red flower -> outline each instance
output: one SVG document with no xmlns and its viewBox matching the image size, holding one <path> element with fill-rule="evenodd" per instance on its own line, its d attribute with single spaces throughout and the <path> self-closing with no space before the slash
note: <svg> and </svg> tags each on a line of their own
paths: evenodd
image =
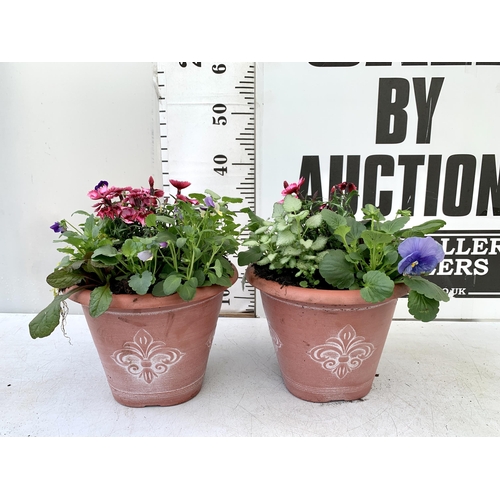
<svg viewBox="0 0 500 500">
<path fill-rule="evenodd" d="M 299 195 L 300 189 L 300 188 L 305 181 L 305 177 L 301 177 L 297 183 L 287 184 L 289 183 L 285 180 L 283 184 L 284 186 L 284 190 L 280 193 L 285 196 L 290 194 L 294 194 Z"/>
<path fill-rule="evenodd" d="M 177 188 L 178 192 L 177 194 L 180 194 L 181 190 L 186 188 L 190 186 L 191 184 L 190 182 L 186 181 L 184 181 L 170 180 L 170 184 L 176 188 Z"/>
<path fill-rule="evenodd" d="M 335 191 L 351 193 L 352 191 L 357 190 L 357 188 L 355 184 L 351 182 L 345 182 L 335 185 L 331 188 L 331 191 L 332 195 Z"/>
</svg>

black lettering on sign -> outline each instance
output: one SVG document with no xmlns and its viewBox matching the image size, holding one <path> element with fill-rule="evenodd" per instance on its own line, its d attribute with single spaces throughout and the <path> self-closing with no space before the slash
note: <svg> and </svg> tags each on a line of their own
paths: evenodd
<svg viewBox="0 0 500 500">
<path fill-rule="evenodd" d="M 413 214 L 414 212 L 416 188 L 417 172 L 418 166 L 425 164 L 425 155 L 400 155 L 398 161 L 399 165 L 404 167 L 404 179 L 401 205 L 401 209 L 410 210 Z"/>
<path fill-rule="evenodd" d="M 440 92 L 444 81 L 444 77 L 438 78 L 431 78 L 431 82 L 428 95 L 426 95 L 425 84 L 425 78 L 413 78 L 414 90 L 418 117 L 417 126 L 417 131 L 416 144 L 430 144 L 432 119 Z"/>
<path fill-rule="evenodd" d="M 304 177 L 305 181 L 301 187 L 300 193 L 304 197 L 308 197 L 309 190 L 311 192 L 311 196 L 320 200 L 322 200 L 322 195 L 321 174 L 320 169 L 319 156 L 303 156 L 299 178 Z"/>
<path fill-rule="evenodd" d="M 379 82 L 378 105 L 376 127 L 376 144 L 392 144 L 401 143 L 406 139 L 408 119 L 405 109 L 409 102 L 410 84 L 408 80 L 401 78 L 381 78 Z M 428 95 L 425 88 L 425 78 L 413 78 L 413 82 L 417 113 L 417 129 L 416 144 L 430 144 L 432 119 L 440 92 L 444 81 L 444 77 L 431 78 Z"/>
<path fill-rule="evenodd" d="M 437 212 L 440 179 L 442 155 L 429 155 L 427 174 L 426 193 L 424 209 L 424 216 L 436 216 Z"/>
<path fill-rule="evenodd" d="M 379 81 L 378 106 L 376 128 L 376 144 L 394 144 L 403 142 L 406 137 L 407 125 L 408 117 L 405 109 L 409 101 L 409 84 L 408 80 L 401 78 L 381 78 Z"/>
<path fill-rule="evenodd" d="M 445 178 L 443 205 L 443 214 L 449 216 L 464 216 L 470 213 L 472 205 L 473 190 L 476 167 L 476 160 L 475 156 L 466 154 L 457 154 L 449 157 L 447 162 Z"/>
<path fill-rule="evenodd" d="M 379 203 L 376 204 L 377 182 L 379 167 L 380 165 L 380 176 L 394 176 L 394 157 L 387 155 L 371 155 L 366 158 L 365 165 L 365 172 L 363 188 L 363 206 L 369 203 L 378 206 L 383 215 L 387 215 L 391 212 L 392 206 L 392 192 L 388 191 L 380 191 L 379 196 Z"/>
<path fill-rule="evenodd" d="M 469 154 L 458 154 L 450 156 L 446 161 L 444 186 L 441 186 L 442 155 L 401 155 L 396 158 L 390 155 L 381 154 L 368 156 L 363 160 L 360 155 L 330 155 L 329 190 L 324 193 L 322 187 L 320 161 L 319 156 L 303 156 L 299 177 L 305 177 L 305 182 L 301 188 L 302 196 L 322 200 L 324 195 L 328 196 L 332 187 L 344 181 L 355 183 L 362 193 L 363 203 L 358 198 L 354 198 L 351 205 L 353 212 L 357 213 L 357 208 L 367 203 L 378 205 L 384 215 L 389 215 L 393 210 L 406 209 L 415 213 L 415 208 L 419 206 L 423 208 L 423 216 L 435 217 L 441 207 L 443 215 L 450 217 L 461 217 L 470 215 L 474 211 L 481 216 L 500 216 L 500 175 L 497 171 L 495 155 L 482 155 L 481 169 L 478 175 L 479 188 L 477 189 L 476 172 L 479 159 Z M 390 190 L 378 191 L 379 177 L 394 177 L 396 160 L 398 166 L 404 168 L 402 187 L 395 179 L 385 183 L 394 187 Z M 427 175 L 424 199 L 419 202 L 415 201 L 419 167 L 424 167 L 421 176 Z M 224 155 L 218 155 L 213 159 L 216 164 L 223 165 L 227 160 Z M 477 206 L 473 208 L 472 204 L 475 191 L 478 191 Z M 394 199 L 394 193 L 402 192 L 402 199 Z M 364 160 L 364 171 L 362 164 Z"/>
<path fill-rule="evenodd" d="M 491 154 L 483 155 L 479 187 L 477 208 L 476 213 L 477 216 L 484 216 L 488 214 L 488 209 L 490 197 L 491 197 L 492 205 L 493 215 L 500 215 L 500 171 L 497 175 L 495 159 L 495 155 Z"/>
</svg>

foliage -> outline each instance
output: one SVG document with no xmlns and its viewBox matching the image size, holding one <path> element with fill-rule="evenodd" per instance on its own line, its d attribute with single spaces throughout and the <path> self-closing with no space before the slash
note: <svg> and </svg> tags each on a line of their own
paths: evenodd
<svg viewBox="0 0 500 500">
<path fill-rule="evenodd" d="M 276 279 L 283 274 L 292 272 L 299 285 L 306 288 L 358 289 L 365 301 L 375 303 L 391 297 L 396 283 L 405 283 L 410 289 L 408 304 L 409 311 L 418 320 L 429 321 L 435 318 L 439 309 L 439 301 L 448 301 L 449 297 L 442 289 L 423 277 L 433 270 L 444 257 L 443 248 L 433 238 L 424 236 L 438 230 L 445 225 L 444 221 L 436 219 L 414 227 L 406 228 L 411 216 L 408 210 L 399 210 L 394 220 L 386 220 L 378 208 L 370 204 L 362 208 L 363 220 L 356 220 L 350 206 L 352 198 L 358 195 L 356 185 L 345 182 L 333 187 L 328 202 L 304 198 L 300 192 L 303 179 L 296 183 L 284 183 L 283 200 L 274 204 L 271 220 L 264 220 L 248 209 L 243 209 L 249 216 L 248 230 L 251 235 L 241 244 L 249 249 L 239 253 L 238 260 L 240 265 L 254 264 L 266 267 Z"/>
<path fill-rule="evenodd" d="M 208 189 L 204 194 L 183 195 L 181 191 L 191 184 L 186 181 L 169 181 L 178 190 L 171 203 L 163 199 L 164 192 L 154 188 L 154 181 L 150 176 L 148 189 L 141 189 L 109 187 L 107 181 L 101 181 L 87 196 L 96 201 L 94 214 L 80 211 L 74 213 L 85 216 L 85 220 L 76 227 L 66 220 L 55 222 L 51 227 L 61 237 L 56 242 L 65 245 L 57 249 L 65 255 L 53 272 L 48 275 L 47 282 L 57 291 L 52 302 L 30 322 L 30 333 L 33 338 L 49 336 L 60 322 L 62 302 L 72 294 L 83 289 L 91 289 L 89 312 L 94 318 L 108 310 L 113 294 L 126 293 L 142 295 L 150 293 L 156 296 L 164 296 L 176 293 L 185 301 L 193 300 L 198 287 L 214 285 L 230 286 L 234 268 L 227 258 L 238 250 L 239 225 L 234 222 L 236 214 L 228 206 L 232 203 L 242 203 L 240 198 L 221 197 Z"/>
</svg>

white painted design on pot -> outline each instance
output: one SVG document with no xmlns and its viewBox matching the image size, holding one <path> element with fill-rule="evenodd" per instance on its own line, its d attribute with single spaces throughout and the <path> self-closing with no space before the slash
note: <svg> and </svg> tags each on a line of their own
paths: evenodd
<svg viewBox="0 0 500 500">
<path fill-rule="evenodd" d="M 270 326 L 269 327 L 270 333 L 275 351 L 282 347 L 282 343 L 275 330 Z"/>
<path fill-rule="evenodd" d="M 375 350 L 374 345 L 365 341 L 365 337 L 357 336 L 355 329 L 350 325 L 346 325 L 337 335 L 328 339 L 325 344 L 320 345 L 313 348 L 307 353 L 313 360 L 321 364 L 324 369 L 331 372 L 341 379 L 356 369 L 360 367 L 364 360 L 370 357 Z"/>
<path fill-rule="evenodd" d="M 160 341 L 155 341 L 149 333 L 145 330 L 141 329 L 135 335 L 132 342 L 125 342 L 122 349 L 115 351 L 111 357 L 118 365 L 124 367 L 128 372 L 149 384 L 157 377 L 162 374 L 166 373 L 171 366 L 179 361 L 185 355 L 181 351 L 175 348 L 168 348 L 164 342 Z"/>
</svg>

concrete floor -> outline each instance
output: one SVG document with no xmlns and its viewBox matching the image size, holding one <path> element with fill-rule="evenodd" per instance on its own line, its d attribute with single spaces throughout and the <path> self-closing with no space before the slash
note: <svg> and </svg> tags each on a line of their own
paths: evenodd
<svg viewBox="0 0 500 500">
<path fill-rule="evenodd" d="M 318 404 L 305 402 L 291 395 L 283 385 L 265 319 L 220 318 L 211 352 L 203 389 L 193 400 L 174 407 L 152 407 L 135 409 L 122 406 L 113 399 L 83 316 L 70 315 L 67 327 L 71 345 L 58 329 L 47 339 L 31 340 L 27 326 L 33 315 L 0 314 L 0 351 L 2 355 L 0 386 L 0 436 L 66 436 L 127 436 L 256 437 L 327 437 L 403 436 L 408 437 L 455 436 L 500 437 L 500 323 L 472 322 L 434 322 L 426 324 L 412 321 L 394 321 L 386 345 L 372 390 L 364 400 Z"/>
</svg>

